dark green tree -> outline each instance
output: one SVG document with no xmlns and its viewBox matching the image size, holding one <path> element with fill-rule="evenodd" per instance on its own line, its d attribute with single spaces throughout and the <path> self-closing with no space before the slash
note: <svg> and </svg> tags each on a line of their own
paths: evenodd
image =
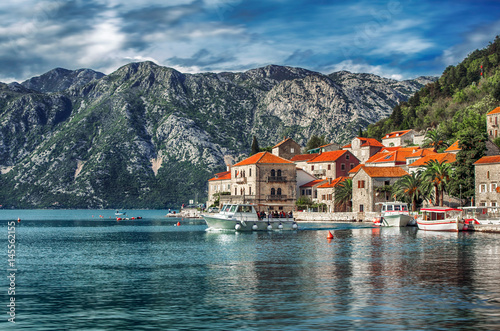
<svg viewBox="0 0 500 331">
<path fill-rule="evenodd" d="M 320 137 L 313 135 L 307 143 L 306 148 L 306 150 L 309 150 L 314 149 L 327 144 L 327 143 L 326 139 L 324 135 Z"/>
<path fill-rule="evenodd" d="M 334 193 L 334 199 L 335 203 L 338 207 L 348 211 L 352 211 L 352 178 L 347 178 L 347 179 L 338 184 L 335 188 Z"/>
<path fill-rule="evenodd" d="M 251 147 L 251 154 L 249 155 L 253 155 L 259 153 L 260 150 L 256 136 L 253 136 L 253 139 Z"/>
</svg>

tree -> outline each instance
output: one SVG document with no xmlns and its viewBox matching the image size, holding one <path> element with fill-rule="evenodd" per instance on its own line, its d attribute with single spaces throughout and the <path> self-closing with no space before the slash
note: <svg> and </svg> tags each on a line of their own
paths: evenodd
<svg viewBox="0 0 500 331">
<path fill-rule="evenodd" d="M 296 202 L 296 205 L 300 208 L 310 208 L 313 204 L 313 203 L 309 197 L 301 196 L 303 197 L 298 198 Z"/>
<path fill-rule="evenodd" d="M 423 142 L 423 147 L 431 147 L 437 150 L 443 147 L 447 147 L 447 144 L 443 139 L 441 135 L 436 128 L 435 130 L 430 130 L 426 132 L 425 137 L 424 144 Z"/>
<path fill-rule="evenodd" d="M 326 139 L 324 135 L 320 137 L 313 135 L 309 140 L 307 143 L 306 148 L 306 150 L 309 150 L 314 149 L 327 144 L 327 143 Z"/>
<path fill-rule="evenodd" d="M 260 150 L 256 136 L 253 136 L 253 139 L 251 147 L 251 154 L 249 155 L 253 155 L 259 153 Z"/>
<path fill-rule="evenodd" d="M 347 178 L 336 186 L 335 189 L 335 204 L 339 207 L 347 207 L 348 210 L 351 210 L 352 206 L 351 207 L 352 201 L 351 203 L 352 197 L 352 178 Z"/>
<path fill-rule="evenodd" d="M 393 192 L 396 198 L 397 199 L 406 202 L 410 203 L 412 207 L 412 211 L 417 211 L 417 204 L 430 196 L 429 187 L 430 189 L 429 182 L 424 180 L 424 177 L 421 171 L 418 171 L 404 176 L 395 183 Z"/>
<path fill-rule="evenodd" d="M 430 181 L 434 188 L 435 192 L 435 206 L 443 206 L 443 197 L 451 178 L 452 174 L 452 169 L 451 164 L 444 161 L 431 160 L 425 164 L 424 178 Z"/>
</svg>

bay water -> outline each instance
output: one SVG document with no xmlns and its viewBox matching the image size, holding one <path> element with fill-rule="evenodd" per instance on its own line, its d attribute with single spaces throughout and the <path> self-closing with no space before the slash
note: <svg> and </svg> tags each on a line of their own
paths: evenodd
<svg viewBox="0 0 500 331">
<path fill-rule="evenodd" d="M 0 210 L 2 257 L 5 268 L 1 279 L 1 329 L 46 330 L 305 330 L 327 329 L 410 330 L 422 329 L 445 330 L 492 330 L 500 327 L 500 234 L 423 232 L 415 228 L 374 228 L 365 223 L 301 223 L 299 231 L 244 233 L 208 231 L 203 220 L 167 218 L 165 210 L 146 210 L 128 211 L 128 217 L 141 215 L 142 219 L 116 221 L 113 210 Z M 15 232 L 15 255 L 8 254 L 9 233 Z M 10 273 L 14 273 L 15 294 L 10 293 Z M 8 305 L 15 298 L 15 319 L 10 321 L 12 310 Z M 328 230 L 335 236 L 327 241 Z"/>
</svg>

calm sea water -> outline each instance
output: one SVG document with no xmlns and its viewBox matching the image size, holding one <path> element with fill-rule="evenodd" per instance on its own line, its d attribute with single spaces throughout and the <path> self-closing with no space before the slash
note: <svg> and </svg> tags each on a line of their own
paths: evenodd
<svg viewBox="0 0 500 331">
<path fill-rule="evenodd" d="M 500 328 L 500 235 L 475 233 L 448 234 L 423 232 L 413 228 L 372 228 L 358 224 L 303 224 L 300 231 L 259 233 L 207 232 L 203 221 L 164 218 L 166 211 L 129 211 L 128 216 L 143 216 L 142 220 L 116 222 L 113 211 L 24 211 L 0 210 L 2 256 L 4 267 L 1 285 L 3 311 L 0 328 L 46 330 L 268 330 L 358 329 L 379 330 L 423 329 L 446 330 L 455 329 L 488 330 Z M 16 224 L 16 276 L 15 280 L 16 324 L 8 323 L 8 289 L 7 222 L 19 218 L 22 222 Z M 328 229 L 335 235 L 332 241 L 326 239 Z M 179 220 L 182 226 L 174 226 Z"/>
</svg>

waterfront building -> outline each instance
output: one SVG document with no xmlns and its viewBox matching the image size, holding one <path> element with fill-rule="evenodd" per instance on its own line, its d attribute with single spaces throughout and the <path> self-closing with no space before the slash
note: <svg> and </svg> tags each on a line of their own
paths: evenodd
<svg viewBox="0 0 500 331">
<path fill-rule="evenodd" d="M 307 161 L 308 169 L 309 172 L 319 179 L 334 178 L 332 179 L 342 176 L 348 176 L 348 172 L 359 164 L 359 160 L 349 151 L 345 150 L 335 150 L 337 151 L 332 151 L 321 153 L 311 160 Z"/>
<path fill-rule="evenodd" d="M 475 169 L 475 188 L 476 206 L 494 207 L 498 207 L 500 202 L 500 155 L 495 155 L 491 156 L 485 156 L 474 163 Z"/>
<path fill-rule="evenodd" d="M 341 183 L 349 177 L 342 176 L 334 179 L 328 178 L 326 182 L 319 185 L 316 187 L 318 197 L 316 202 L 325 204 L 327 207 L 326 211 L 331 213 L 334 212 L 346 212 L 346 206 L 337 206 L 335 203 L 335 188 Z"/>
<path fill-rule="evenodd" d="M 384 145 L 375 139 L 371 138 L 355 137 L 351 142 L 351 143 L 342 147 L 343 150 L 347 150 L 351 152 L 358 159 L 360 163 L 364 163 L 371 157 L 380 151 L 384 146 Z"/>
<path fill-rule="evenodd" d="M 213 178 L 209 179 L 208 184 L 208 197 L 207 206 L 211 206 L 213 204 L 219 199 L 219 195 L 224 194 L 230 194 L 231 184 L 231 178 L 230 167 L 229 165 L 227 171 L 215 174 Z"/>
<path fill-rule="evenodd" d="M 300 197 L 304 197 L 309 198 L 312 202 L 317 202 L 318 196 L 317 188 L 320 185 L 327 182 L 327 180 L 325 179 L 316 179 L 311 181 L 300 186 Z"/>
</svg>

